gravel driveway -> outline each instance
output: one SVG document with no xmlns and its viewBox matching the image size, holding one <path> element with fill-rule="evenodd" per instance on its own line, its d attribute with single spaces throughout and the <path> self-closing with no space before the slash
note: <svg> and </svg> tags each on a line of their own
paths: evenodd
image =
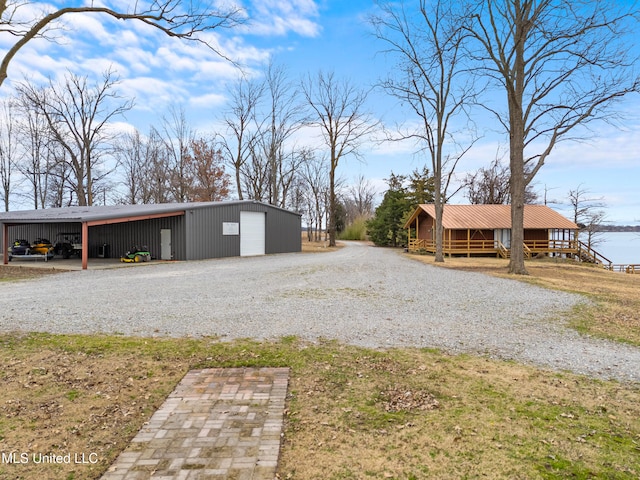
<svg viewBox="0 0 640 480">
<path fill-rule="evenodd" d="M 217 336 L 228 339 L 246 337 L 261 339 L 295 335 L 305 339 L 334 338 L 346 343 L 375 348 L 400 346 L 437 347 L 447 351 L 476 353 L 605 378 L 640 381 L 640 348 L 584 337 L 562 326 L 562 314 L 583 300 L 580 296 L 547 290 L 515 281 L 433 267 L 406 258 L 396 252 L 351 242 L 340 251 L 317 254 L 293 254 L 134 266 L 130 268 L 71 272 L 18 283 L 0 284 L 0 331 L 42 331 L 58 333 L 113 333 L 142 336 Z"/>
</svg>

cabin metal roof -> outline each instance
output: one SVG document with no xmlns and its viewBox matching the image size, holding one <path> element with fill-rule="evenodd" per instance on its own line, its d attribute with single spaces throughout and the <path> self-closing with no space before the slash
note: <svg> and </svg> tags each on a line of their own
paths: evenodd
<svg viewBox="0 0 640 480">
<path fill-rule="evenodd" d="M 456 205 L 446 204 L 443 209 L 443 227 L 450 230 L 471 229 L 511 229 L 511 205 Z M 524 229 L 567 229 L 572 230 L 579 229 L 577 225 L 552 209 L 544 205 L 524 205 Z M 405 225 L 406 229 L 420 213 L 424 212 L 435 219 L 435 204 L 420 204 Z"/>
</svg>

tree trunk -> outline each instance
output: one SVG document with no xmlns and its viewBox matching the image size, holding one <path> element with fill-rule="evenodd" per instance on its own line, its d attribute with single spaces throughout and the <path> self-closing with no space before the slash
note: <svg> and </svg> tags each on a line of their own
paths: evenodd
<svg viewBox="0 0 640 480">
<path fill-rule="evenodd" d="M 335 182 L 335 177 L 336 163 L 332 157 L 331 164 L 330 174 L 329 197 L 330 197 L 329 202 L 328 229 L 329 237 L 329 247 L 336 247 L 336 205 Z"/>
<path fill-rule="evenodd" d="M 243 196 L 241 178 L 241 164 L 240 159 L 242 155 L 242 150 L 240 145 L 237 151 L 236 161 L 234 162 L 235 172 L 235 178 L 238 197 L 240 201 L 244 200 Z M 242 140 L 239 140 L 239 145 Z"/>
<path fill-rule="evenodd" d="M 434 175 L 435 187 L 435 212 L 436 216 L 435 221 L 436 223 L 435 228 L 436 248 L 434 261 L 439 263 L 444 262 L 443 247 L 443 201 L 441 191 L 441 173 Z"/>
<path fill-rule="evenodd" d="M 524 126 L 522 106 L 521 101 L 510 99 L 511 130 L 510 135 L 510 169 L 511 175 L 510 179 L 511 201 L 511 239 L 509 272 L 515 274 L 528 275 L 524 262 L 524 198 L 525 186 L 524 163 Z"/>
<path fill-rule="evenodd" d="M 528 274 L 524 264 L 524 205 L 523 187 L 518 185 L 523 183 L 523 176 L 513 175 L 512 172 L 511 182 L 512 195 L 511 214 L 511 220 L 512 224 L 511 233 L 511 252 L 509 268 L 509 272 L 515 274 L 524 275 Z M 511 171 L 514 172 L 514 167 L 512 163 Z"/>
<path fill-rule="evenodd" d="M 515 53 L 512 89 L 507 91 L 508 98 L 510 121 L 510 168 L 511 176 L 510 180 L 511 198 L 511 252 L 509 268 L 510 273 L 522 275 L 528 274 L 524 264 L 524 199 L 526 186 L 524 168 L 524 142 L 525 138 L 523 101 L 525 85 L 525 64 L 524 55 L 528 24 L 524 21 L 517 21 L 515 28 Z M 518 0 L 515 4 L 515 15 L 518 20 L 525 17 L 522 4 Z"/>
</svg>

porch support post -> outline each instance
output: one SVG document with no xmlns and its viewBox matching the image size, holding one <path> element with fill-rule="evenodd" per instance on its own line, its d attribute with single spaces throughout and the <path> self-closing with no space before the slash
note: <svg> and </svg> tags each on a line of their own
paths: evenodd
<svg viewBox="0 0 640 480">
<path fill-rule="evenodd" d="M 82 269 L 85 270 L 88 268 L 88 222 L 82 222 Z"/>
<path fill-rule="evenodd" d="M 470 258 L 470 241 L 471 237 L 470 233 L 470 229 L 467 229 L 467 258 Z"/>
</svg>

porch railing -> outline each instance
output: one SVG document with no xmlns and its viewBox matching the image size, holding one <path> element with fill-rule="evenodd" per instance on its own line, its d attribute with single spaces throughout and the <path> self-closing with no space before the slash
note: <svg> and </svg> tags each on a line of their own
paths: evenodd
<svg viewBox="0 0 640 480">
<path fill-rule="evenodd" d="M 577 254 L 581 261 L 598 264 L 605 266 L 605 268 L 610 268 L 613 262 L 583 242 L 578 240 L 577 243 Z"/>
<path fill-rule="evenodd" d="M 616 272 L 620 272 L 630 274 L 640 274 L 640 264 L 613 264 L 609 265 L 605 265 L 606 269 Z"/>
<path fill-rule="evenodd" d="M 528 240 L 524 242 L 523 247 L 525 258 L 530 258 L 538 253 L 551 254 L 559 254 L 575 258 L 581 261 L 600 265 L 609 270 L 634 274 L 640 274 L 640 264 L 616 264 L 580 240 L 563 240 L 551 239 L 549 240 Z M 449 255 L 492 254 L 504 258 L 510 258 L 511 250 L 498 240 L 452 240 L 444 239 L 443 244 L 443 254 Z M 415 252 L 420 251 L 428 253 L 435 253 L 436 246 L 434 241 L 422 239 L 410 239 L 409 244 L 409 251 Z"/>
<path fill-rule="evenodd" d="M 451 240 L 445 239 L 443 242 L 443 253 L 448 254 L 484 253 L 497 253 L 498 249 L 498 241 L 485 239 L 477 240 Z M 411 239 L 409 242 L 409 251 L 424 251 L 428 253 L 435 253 L 436 245 L 434 241 L 422 239 Z"/>
</svg>

